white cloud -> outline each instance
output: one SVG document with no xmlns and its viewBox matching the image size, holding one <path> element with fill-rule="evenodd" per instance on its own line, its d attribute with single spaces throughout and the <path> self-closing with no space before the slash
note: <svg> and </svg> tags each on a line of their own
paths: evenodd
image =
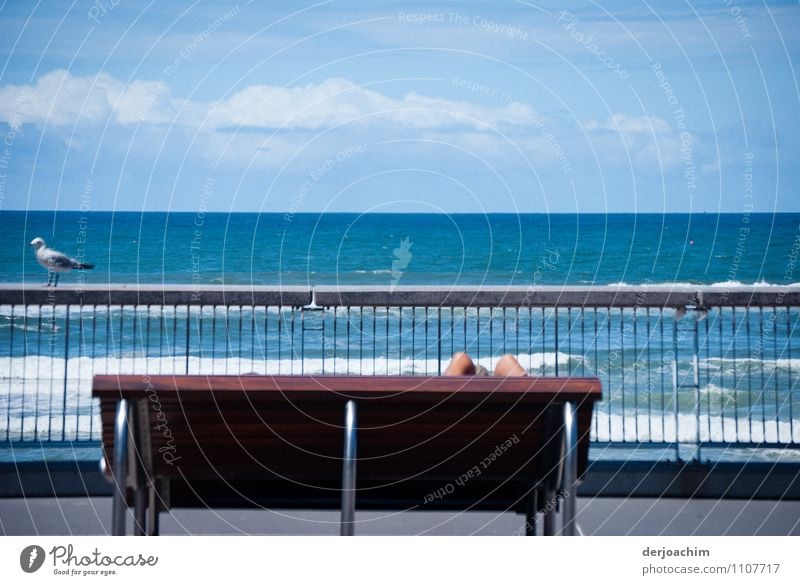
<svg viewBox="0 0 800 585">
<path fill-rule="evenodd" d="M 661 133 L 667 133 L 671 132 L 671 128 L 668 122 L 661 118 L 654 116 L 631 116 L 621 113 L 616 113 L 604 120 L 589 120 L 583 125 L 588 131 L 601 130 L 607 130 L 622 133 L 620 134 Z"/>
<path fill-rule="evenodd" d="M 111 114 L 120 124 L 147 123 L 165 123 L 174 119 L 174 109 L 167 85 L 154 81 L 134 81 L 127 85 L 106 74 L 84 77 L 74 76 L 63 70 L 55 70 L 40 77 L 34 85 L 15 86 L 11 85 L 0 87 L 0 120 L 13 125 L 27 124 L 69 126 L 81 122 L 92 124 L 105 122 Z"/>
<path fill-rule="evenodd" d="M 11 123 L 66 126 L 79 122 L 96 123 L 105 122 L 110 115 L 120 124 L 173 124 L 205 129 L 236 128 L 317 130 L 345 124 L 372 125 L 383 123 L 400 124 L 408 128 L 428 129 L 460 126 L 482 131 L 500 125 L 527 125 L 531 123 L 530 111 L 515 104 L 492 108 L 470 103 L 409 93 L 400 98 L 391 97 L 341 78 L 330 78 L 319 83 L 292 87 L 252 85 L 221 101 L 197 102 L 174 97 L 164 82 L 135 80 L 127 84 L 105 74 L 81 77 L 59 69 L 40 77 L 34 85 L 0 87 L 0 121 Z"/>
<path fill-rule="evenodd" d="M 595 151 L 607 159 L 622 163 L 629 159 L 636 163 L 651 166 L 656 164 L 659 169 L 673 166 L 681 160 L 681 139 L 667 121 L 657 116 L 631 116 L 621 113 L 615 113 L 604 120 L 592 119 L 584 122 L 583 126 Z"/>
<path fill-rule="evenodd" d="M 341 138 L 332 135 L 328 140 L 320 134 L 325 130 L 345 125 L 349 137 L 357 134 L 367 141 L 415 138 L 434 140 L 460 147 L 495 164 L 510 161 L 519 165 L 520 155 L 541 165 L 573 165 L 571 159 L 580 160 L 586 142 L 603 160 L 627 165 L 629 160 L 650 168 L 670 168 L 681 161 L 681 136 L 664 118 L 615 113 L 604 119 L 591 119 L 583 123 L 583 132 L 556 119 L 544 119 L 529 105 L 514 102 L 495 107 L 428 96 L 412 92 L 397 98 L 338 77 L 302 86 L 287 87 L 264 85 L 251 85 L 222 100 L 203 102 L 172 96 L 170 87 L 162 81 L 135 80 L 127 84 L 106 74 L 81 77 L 60 69 L 41 76 L 34 85 L 0 87 L 0 120 L 12 125 L 33 124 L 58 129 L 80 124 L 103 125 L 110 119 L 122 128 L 141 124 L 157 131 L 181 128 L 193 134 L 201 130 L 204 140 L 192 140 L 192 151 L 224 161 L 235 161 L 272 166 L 283 164 L 290 157 L 317 147 L 309 143 L 318 139 L 326 148 Z M 72 134 L 69 145 L 77 149 L 85 132 Z M 312 131 L 292 134 L 286 130 Z M 264 132 L 237 132 L 256 129 Z"/>
</svg>

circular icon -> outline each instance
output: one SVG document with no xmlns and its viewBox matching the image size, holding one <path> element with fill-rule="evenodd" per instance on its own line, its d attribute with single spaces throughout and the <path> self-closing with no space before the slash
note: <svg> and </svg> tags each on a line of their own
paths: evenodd
<svg viewBox="0 0 800 585">
<path fill-rule="evenodd" d="M 45 552 L 43 548 L 37 545 L 30 545 L 23 549 L 20 555 L 20 565 L 23 571 L 27 573 L 32 573 L 38 570 L 43 564 L 45 560 Z"/>
</svg>

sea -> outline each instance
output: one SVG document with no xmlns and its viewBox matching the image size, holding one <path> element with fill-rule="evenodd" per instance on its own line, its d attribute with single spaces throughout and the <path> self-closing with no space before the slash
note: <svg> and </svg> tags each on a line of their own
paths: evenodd
<svg viewBox="0 0 800 585">
<path fill-rule="evenodd" d="M 206 213 L 1 211 L 0 222 L 0 283 L 45 283 L 47 274 L 36 262 L 29 242 L 37 236 L 64 253 L 96 266 L 92 271 L 62 277 L 62 283 L 104 283 L 288 285 L 512 285 L 703 284 L 725 286 L 737 283 L 781 285 L 800 282 L 800 271 L 788 266 L 800 234 L 800 214 L 496 214 Z"/>
<path fill-rule="evenodd" d="M 592 439 L 601 442 L 800 444 L 800 307 L 709 311 L 645 310 L 418 308 L 374 307 L 313 310 L 288 307 L 85 307 L 0 305 L 0 440 L 98 440 L 98 405 L 90 399 L 91 375 L 103 373 L 284 374 L 439 374 L 453 351 L 465 350 L 490 371 L 502 354 L 513 353 L 533 375 L 597 375 L 604 383 L 604 401 L 595 408 Z M 782 291 L 800 287 L 800 214 L 537 214 L 179 213 L 1 211 L 0 216 L 0 283 L 44 286 L 48 273 L 37 264 L 29 242 L 35 237 L 95 268 L 61 275 L 60 285 L 152 284 L 306 286 L 518 286 L 705 285 L 726 288 L 754 284 Z"/>
</svg>

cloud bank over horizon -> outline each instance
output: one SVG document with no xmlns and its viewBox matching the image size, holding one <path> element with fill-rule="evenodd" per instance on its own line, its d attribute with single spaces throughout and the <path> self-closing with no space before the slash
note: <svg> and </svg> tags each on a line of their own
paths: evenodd
<svg viewBox="0 0 800 585">
<path fill-rule="evenodd" d="M 120 4 L 102 14 L 18 6 L 2 8 L 4 70 L 0 77 L 0 132 L 8 141 L 0 208 L 77 208 L 88 183 L 94 185 L 94 209 L 195 209 L 202 182 L 215 177 L 218 194 L 210 204 L 215 210 L 283 210 L 299 197 L 303 210 L 362 210 L 400 200 L 408 209 L 463 211 L 763 211 L 800 209 L 795 193 L 800 179 L 799 90 L 794 70 L 800 10 L 780 1 L 771 6 L 743 0 L 737 12 L 702 2 L 689 11 L 628 4 L 593 7 L 545 4 L 535 10 L 517 2 L 502 2 L 490 12 L 478 3 L 466 3 L 456 12 L 448 4 L 401 5 L 395 10 L 365 7 L 349 2 L 302 6 L 292 12 L 252 5 L 186 6 L 169 14 Z"/>
</svg>

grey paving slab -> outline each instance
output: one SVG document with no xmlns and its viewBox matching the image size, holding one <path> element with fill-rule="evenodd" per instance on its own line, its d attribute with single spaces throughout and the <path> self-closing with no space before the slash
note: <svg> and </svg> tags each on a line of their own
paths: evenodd
<svg viewBox="0 0 800 585">
<path fill-rule="evenodd" d="M 800 535 L 800 501 L 771 501 L 587 498 L 579 500 L 578 524 L 585 535 Z M 161 516 L 161 534 L 191 535 L 196 534 L 219 534 L 336 535 L 338 531 L 338 513 L 330 511 L 243 510 L 181 509 Z M 110 533 L 111 499 L 105 497 L 85 498 L 56 498 L 0 499 L 0 532 L 5 535 L 102 535 Z M 523 517 L 512 513 L 472 512 L 468 513 L 376 512 L 357 512 L 356 534 L 363 535 L 517 535 L 521 532 Z"/>
</svg>

